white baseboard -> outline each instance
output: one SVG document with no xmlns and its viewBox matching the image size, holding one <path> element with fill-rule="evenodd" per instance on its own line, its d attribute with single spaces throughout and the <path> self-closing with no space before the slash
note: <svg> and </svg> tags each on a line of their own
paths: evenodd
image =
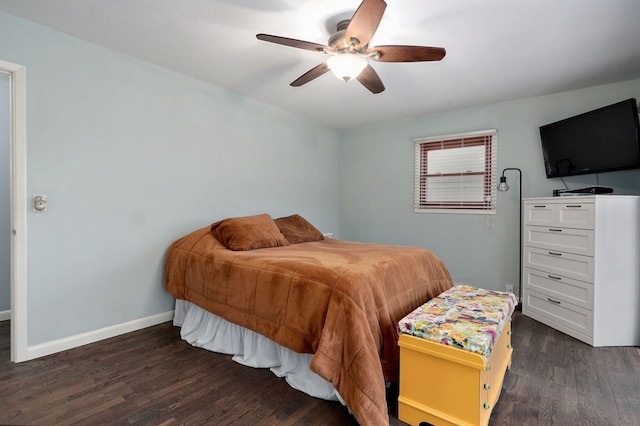
<svg viewBox="0 0 640 426">
<path fill-rule="evenodd" d="M 8 310 L 4 311 L 0 311 L 0 321 L 6 321 L 11 319 L 11 310 Z"/>
<path fill-rule="evenodd" d="M 174 315 L 174 310 L 170 311 L 100 329 L 33 346 L 27 348 L 27 360 L 30 360 L 96 342 L 163 323 L 172 320 Z"/>
</svg>

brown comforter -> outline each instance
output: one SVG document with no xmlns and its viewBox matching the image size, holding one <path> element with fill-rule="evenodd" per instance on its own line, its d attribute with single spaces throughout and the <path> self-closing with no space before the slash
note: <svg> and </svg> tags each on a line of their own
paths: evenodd
<svg viewBox="0 0 640 426">
<path fill-rule="evenodd" d="M 386 425 L 389 421 L 385 396 L 385 381 L 397 381 L 399 361 L 396 323 L 418 306 L 452 286 L 450 275 L 442 261 L 430 251 L 418 248 L 350 242 L 332 239 L 250 251 L 232 251 L 225 248 L 211 233 L 208 227 L 196 231 L 174 242 L 168 251 L 165 264 L 165 288 L 176 298 L 191 302 L 227 320 L 255 331 L 296 352 L 313 354 L 310 369 L 332 383 L 361 425 Z"/>
</svg>

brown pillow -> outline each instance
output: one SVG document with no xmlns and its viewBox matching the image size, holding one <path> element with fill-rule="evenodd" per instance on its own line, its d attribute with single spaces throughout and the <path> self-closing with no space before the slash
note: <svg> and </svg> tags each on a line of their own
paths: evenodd
<svg viewBox="0 0 640 426">
<path fill-rule="evenodd" d="M 297 214 L 279 218 L 274 220 L 280 231 L 288 241 L 288 242 L 292 244 L 315 241 L 322 240 L 324 239 L 323 234 L 303 217 Z"/>
<path fill-rule="evenodd" d="M 272 247 L 287 246 L 289 243 L 279 230 L 274 221 L 268 214 L 263 214 L 259 215 L 224 219 L 211 225 L 211 231 L 216 238 L 230 250 L 241 251 Z"/>
</svg>

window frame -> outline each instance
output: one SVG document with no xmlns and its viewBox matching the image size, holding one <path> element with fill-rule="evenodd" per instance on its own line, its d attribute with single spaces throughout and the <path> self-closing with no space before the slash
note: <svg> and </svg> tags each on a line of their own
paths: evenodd
<svg viewBox="0 0 640 426">
<path fill-rule="evenodd" d="M 414 213 L 447 213 L 470 214 L 496 214 L 497 160 L 497 129 L 489 129 L 477 131 L 428 137 L 413 138 L 415 153 L 414 191 Z M 442 152 L 448 149 L 481 146 L 485 146 L 484 171 L 473 171 L 449 173 L 429 174 L 427 170 L 428 152 Z M 458 200 L 454 201 L 446 200 L 427 200 L 427 178 L 448 177 L 468 177 L 471 176 L 484 176 L 482 191 L 483 201 Z M 465 190 L 461 180 L 459 188 L 461 195 Z"/>
</svg>

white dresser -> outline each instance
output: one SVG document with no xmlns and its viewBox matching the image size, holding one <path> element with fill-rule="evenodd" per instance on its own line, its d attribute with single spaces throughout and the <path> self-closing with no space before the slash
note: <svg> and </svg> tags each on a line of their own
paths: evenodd
<svg viewBox="0 0 640 426">
<path fill-rule="evenodd" d="M 523 314 L 594 346 L 640 346 L 640 196 L 589 195 L 566 197 L 531 198 L 523 201 L 524 222 L 523 237 Z"/>
</svg>

